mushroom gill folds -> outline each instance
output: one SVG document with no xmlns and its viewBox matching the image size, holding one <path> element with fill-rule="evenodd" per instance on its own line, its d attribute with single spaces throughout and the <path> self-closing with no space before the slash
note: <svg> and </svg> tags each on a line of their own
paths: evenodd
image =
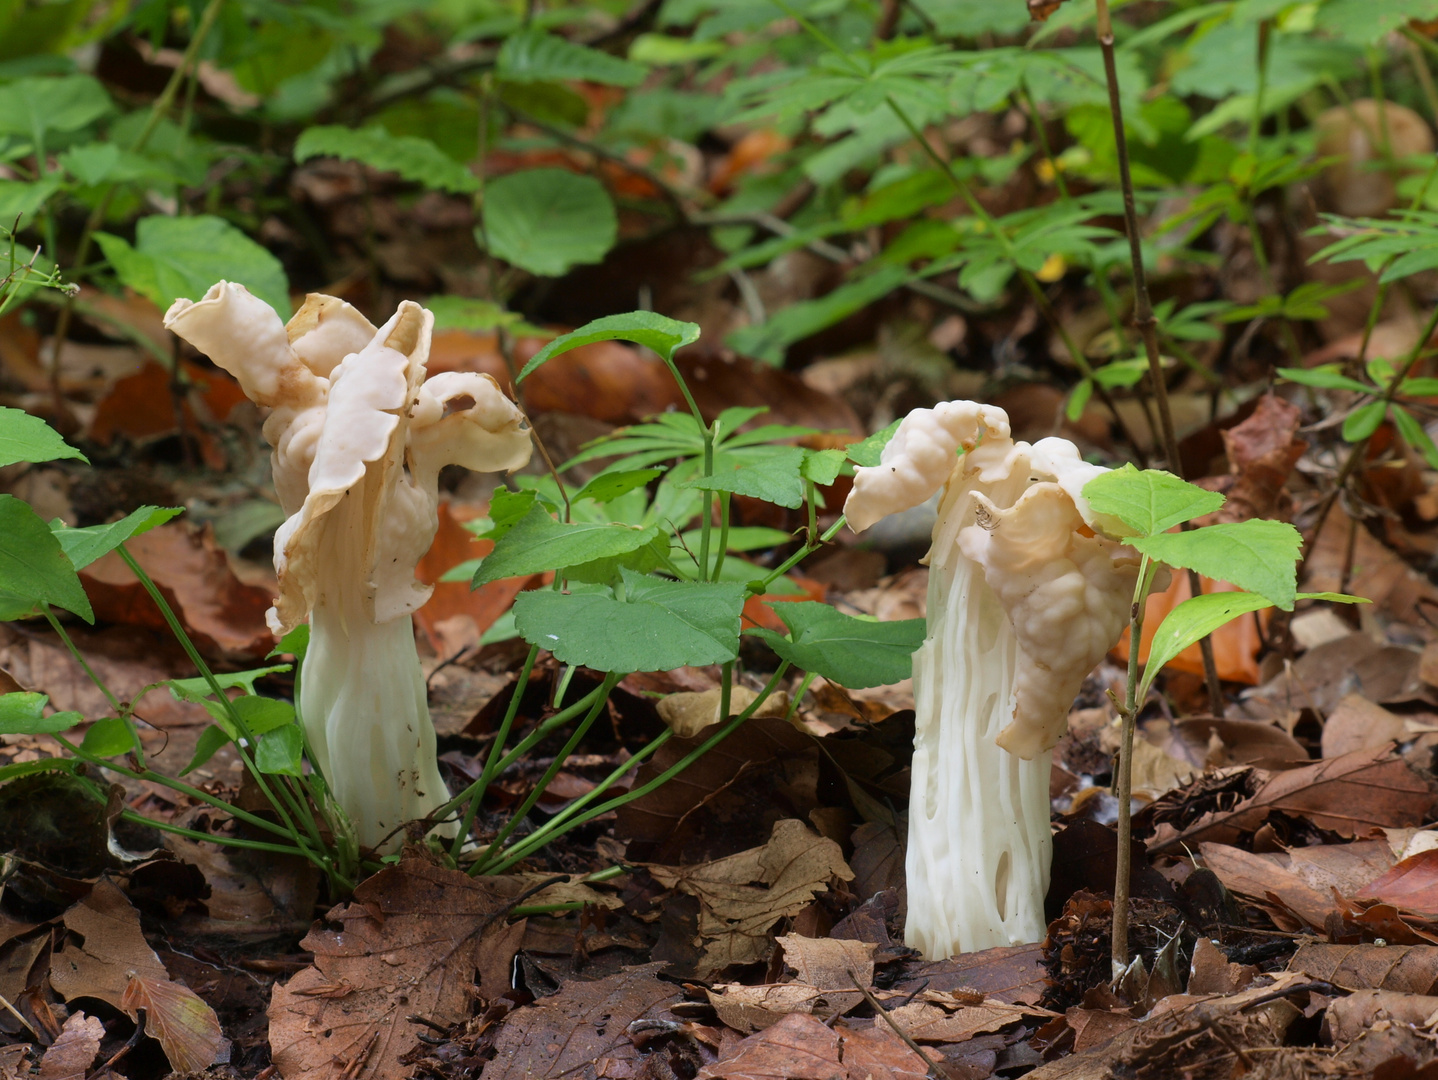
<svg viewBox="0 0 1438 1080">
<path fill-rule="evenodd" d="M 270 410 L 263 432 L 271 447 L 275 487 L 287 519 L 276 533 L 274 558 L 280 590 L 268 622 L 278 637 L 308 619 L 312 634 L 300 677 L 300 708 L 312 761 L 354 826 L 359 844 L 384 851 L 398 847 L 405 823 L 425 818 L 449 800 L 435 760 L 435 740 L 410 617 L 432 591 L 414 579 L 414 568 L 437 532 L 438 472 L 449 463 L 480 471 L 508 471 L 527 463 L 532 441 L 523 415 L 488 375 L 452 372 L 425 379 L 433 316 L 417 304 L 404 301 L 391 319 L 378 329 L 350 305 L 333 297 L 312 294 L 288 324 L 242 286 L 221 281 L 198 302 L 178 299 L 166 315 L 166 326 L 233 375 L 253 402 Z"/>
<path fill-rule="evenodd" d="M 1049 785 L 1051 750 L 1066 731 L 1067 713 L 1085 677 L 1115 643 L 1126 623 L 1139 567 L 1135 555 L 1112 539 L 1116 523 L 1094 513 L 1082 496 L 1083 486 L 1103 469 L 1083 461 L 1073 444 L 1053 437 L 1031 444 L 1013 441 L 1006 413 L 993 406 L 959 400 L 913 411 L 903 420 L 876 466 L 858 469 L 844 512 L 856 532 L 942 492 L 930 553 L 926 640 L 913 657 L 917 717 L 907 860 L 908 919 L 905 940 L 931 958 L 1041 939 L 1045 930 L 1043 904 L 1050 866 Z"/>
</svg>

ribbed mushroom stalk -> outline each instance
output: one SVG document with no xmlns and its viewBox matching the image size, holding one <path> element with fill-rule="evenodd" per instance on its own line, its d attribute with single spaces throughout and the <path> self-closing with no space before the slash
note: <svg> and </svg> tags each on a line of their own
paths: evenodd
<svg viewBox="0 0 1438 1080">
<path fill-rule="evenodd" d="M 165 324 L 235 376 L 251 400 L 272 410 L 263 430 L 272 447 L 276 488 L 288 517 L 275 536 L 275 565 L 281 590 L 268 621 L 277 638 L 309 618 L 311 642 L 301 671 L 300 708 L 312 759 L 365 847 L 391 851 L 399 845 L 405 823 L 425 818 L 450 798 L 435 761 L 435 739 L 410 617 L 432 591 L 414 580 L 414 568 L 437 532 L 438 472 L 451 462 L 484 472 L 515 469 L 528 461 L 532 443 L 522 414 L 488 376 L 455 373 L 424 380 L 433 316 L 409 301 L 378 331 L 348 305 L 332 297 L 312 296 L 286 327 L 268 306 L 238 285 L 221 281 L 198 303 L 175 301 Z"/>
<path fill-rule="evenodd" d="M 1065 731 L 1068 710 L 1085 677 L 1122 633 L 1138 566 L 1122 547 L 1094 531 L 1109 523 L 1095 519 L 1080 492 L 1100 468 L 1082 462 L 1074 445 L 1060 439 L 1015 443 L 1003 410 L 970 402 L 949 402 L 908 414 L 875 467 L 859 469 L 844 512 L 856 532 L 943 491 L 929 556 L 928 635 L 913 659 L 917 719 L 907 853 L 907 942 L 931 958 L 1041 939 L 1045 931 L 1043 904 L 1050 868 L 1049 781 L 1052 748 Z"/>
</svg>

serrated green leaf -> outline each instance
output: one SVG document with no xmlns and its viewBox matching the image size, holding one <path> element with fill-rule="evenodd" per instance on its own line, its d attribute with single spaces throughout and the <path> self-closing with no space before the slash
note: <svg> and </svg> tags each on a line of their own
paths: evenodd
<svg viewBox="0 0 1438 1080">
<path fill-rule="evenodd" d="M 666 582 L 623 571 L 626 599 L 620 600 L 610 591 L 563 594 L 541 589 L 523 593 L 514 601 L 515 624 L 524 640 L 552 652 L 562 662 L 613 672 L 651 671 L 726 662 L 737 656 L 741 612 L 748 589 L 741 583 Z"/>
<path fill-rule="evenodd" d="M 428 139 L 410 135 L 395 135 L 378 124 L 356 130 L 337 125 L 323 125 L 305 129 L 295 143 L 294 158 L 297 163 L 318 156 L 327 156 L 356 161 L 380 171 L 397 173 L 403 179 L 419 183 L 429 188 L 460 194 L 473 193 L 483 187 L 478 177 Z"/>
<path fill-rule="evenodd" d="M 541 168 L 508 174 L 490 182 L 485 191 L 482 213 L 483 230 L 475 235 L 497 257 L 536 275 L 560 276 L 576 265 L 599 263 L 613 246 L 617 236 L 617 217 L 612 200 L 602 183 L 593 177 L 554 168 Z"/>
<path fill-rule="evenodd" d="M 1324 366 L 1311 369 L 1277 368 L 1277 375 L 1299 384 L 1326 389 L 1343 389 L 1361 393 L 1374 393 L 1374 388 L 1342 374 L 1335 367 Z"/>
<path fill-rule="evenodd" d="M 626 569 L 642 575 L 656 569 L 670 567 L 670 538 L 655 525 L 643 531 L 649 533 L 651 538 L 641 546 L 625 553 L 570 566 L 564 570 L 564 576 L 571 581 L 604 585 L 613 584 L 621 580 L 621 569 Z"/>
<path fill-rule="evenodd" d="M 78 528 L 67 527 L 61 522 L 52 523 L 51 527 L 76 571 L 84 568 L 115 549 L 131 538 L 142 534 L 170 520 L 183 512 L 183 507 L 165 508 L 146 506 L 134 511 L 119 521 L 108 524 Z"/>
<path fill-rule="evenodd" d="M 648 75 L 648 68 L 538 30 L 527 30 L 509 37 L 502 46 L 496 59 L 496 73 L 500 78 L 514 82 L 532 82 L 556 80 L 580 80 L 627 87 L 638 85 Z"/>
<path fill-rule="evenodd" d="M 805 452 L 801 447 L 771 447 L 761 456 L 742 455 L 732 452 L 717 452 L 713 459 L 713 475 L 694 477 L 681 486 L 714 491 L 727 491 L 794 509 L 803 505 L 805 489 L 800 474 Z"/>
<path fill-rule="evenodd" d="M 1385 401 L 1377 400 L 1368 403 L 1352 411 L 1346 418 L 1341 429 L 1342 437 L 1349 442 L 1357 442 L 1367 438 L 1375 432 L 1383 421 L 1387 407 Z"/>
<path fill-rule="evenodd" d="M 658 528 L 636 529 L 617 524 L 565 523 L 556 521 L 541 505 L 532 505 L 527 514 L 498 540 L 493 551 L 483 559 L 473 581 L 474 587 L 507 577 L 525 576 L 551 570 L 557 571 L 634 552 L 652 542 Z"/>
<path fill-rule="evenodd" d="M 800 470 L 801 476 L 819 486 L 826 486 L 832 484 L 844 467 L 847 457 L 846 451 L 839 449 L 806 450 Z"/>
<path fill-rule="evenodd" d="M 57 712 L 45 717 L 43 711 L 49 700 L 47 695 L 31 692 L 14 692 L 0 695 L 0 735 L 54 733 L 67 730 L 84 720 L 80 713 L 71 711 Z"/>
<path fill-rule="evenodd" d="M 857 689 L 899 682 L 912 675 L 912 655 L 926 637 L 925 619 L 882 622 L 848 616 L 825 604 L 806 600 L 773 604 L 773 610 L 790 630 L 789 638 L 760 627 L 746 632 L 764 639 L 777 655 L 798 667 L 844 686 Z"/>
<path fill-rule="evenodd" d="M 54 534 L 26 503 L 10 495 L 0 495 L 0 592 L 19 600 L 27 608 L 43 602 L 67 609 L 93 624 L 93 610 L 74 569 Z"/>
<path fill-rule="evenodd" d="M 464 527 L 479 539 L 489 539 L 497 542 L 534 507 L 539 497 L 534 490 L 511 491 L 505 488 L 498 488 L 491 498 L 488 517 L 466 522 Z"/>
<path fill-rule="evenodd" d="M 1302 543 L 1302 535 L 1289 523 L 1260 519 L 1253 519 L 1237 523 L 1222 523 L 1183 532 L 1129 538 L 1125 542 L 1154 559 L 1170 566 L 1195 570 L 1206 577 L 1229 582 L 1246 591 L 1258 594 L 1284 610 L 1292 610 L 1296 589 L 1296 565 Z"/>
<path fill-rule="evenodd" d="M 1213 512 L 1223 505 L 1225 497 L 1219 493 L 1207 491 L 1162 470 L 1139 470 L 1129 464 L 1119 469 L 1107 471 L 1087 483 L 1083 490 L 1083 496 L 1095 512 L 1118 519 L 1141 536 L 1162 534 L 1176 525 Z"/>
<path fill-rule="evenodd" d="M 898 418 L 882 429 L 847 447 L 847 455 L 850 461 L 861 467 L 872 467 L 879 464 L 883 450 L 896 433 L 903 418 Z"/>
<path fill-rule="evenodd" d="M 112 717 L 98 720 L 90 726 L 80 744 L 81 749 L 87 753 L 100 758 L 109 758 L 125 754 L 137 749 L 135 736 L 129 724 L 122 718 Z"/>
<path fill-rule="evenodd" d="M 287 279 L 280 260 L 224 219 L 211 215 L 176 217 L 153 215 L 140 219 L 134 245 L 112 234 L 95 233 L 97 242 L 122 282 L 166 310 L 176 298 L 200 298 L 216 281 L 227 280 L 241 284 L 287 319 L 291 311 Z"/>
<path fill-rule="evenodd" d="M 255 767 L 264 773 L 299 777 L 303 775 L 301 760 L 303 748 L 303 734 L 295 723 L 272 731 L 261 739 L 254 752 Z"/>
<path fill-rule="evenodd" d="M 59 459 L 77 459 L 88 463 L 88 459 L 79 451 L 68 445 L 58 433 L 42 420 L 19 409 L 0 407 L 0 467 L 20 462 L 43 462 Z"/>
<path fill-rule="evenodd" d="M 183 776 L 204 765 L 223 747 L 231 741 L 230 736 L 220 727 L 215 724 L 206 727 L 197 740 L 195 750 L 190 761 L 179 774 Z"/>
<path fill-rule="evenodd" d="M 698 340 L 701 331 L 697 324 L 678 321 L 648 311 L 638 311 L 597 319 L 550 342 L 529 360 L 516 381 L 521 382 L 543 363 L 570 350 L 600 341 L 617 340 L 629 341 L 648 348 L 669 362 L 677 350 Z M 607 456 L 602 453 L 589 456 Z M 577 456 L 571 463 L 580 460 Z"/>
<path fill-rule="evenodd" d="M 255 695 L 254 684 L 258 679 L 268 675 L 292 670 L 292 664 L 280 664 L 261 668 L 231 673 L 215 673 L 214 678 L 217 685 L 223 690 L 240 688 L 248 695 Z M 165 680 L 157 685 L 167 688 L 177 700 L 195 703 L 200 703 L 213 697 L 209 681 L 203 677 Z"/>
<path fill-rule="evenodd" d="M 621 496 L 646 485 L 665 472 L 660 468 L 649 469 L 607 471 L 592 478 L 572 497 L 575 502 L 587 498 L 602 503 L 607 503 Z"/>
</svg>

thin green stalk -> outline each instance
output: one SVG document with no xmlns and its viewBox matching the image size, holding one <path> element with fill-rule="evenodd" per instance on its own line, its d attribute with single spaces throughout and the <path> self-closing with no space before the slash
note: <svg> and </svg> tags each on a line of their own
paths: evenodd
<svg viewBox="0 0 1438 1080">
<path fill-rule="evenodd" d="M 806 544 L 777 567 L 769 572 L 761 581 L 762 585 L 766 587 L 815 551 L 830 541 L 836 536 L 846 523 L 846 517 L 841 514 L 831 527 L 827 529 L 816 544 Z"/>
<path fill-rule="evenodd" d="M 527 689 L 539 651 L 538 646 L 531 646 L 518 678 L 480 778 L 474 785 L 459 829 L 451 846 L 451 858 L 458 860 L 485 794 L 497 770 L 497 765 L 517 714 L 523 696 Z"/>
<path fill-rule="evenodd" d="M 190 660 L 210 687 L 211 692 L 226 713 L 242 739 L 235 740 L 236 750 L 261 792 L 274 808 L 293 837 L 299 839 L 300 832 L 286 807 L 286 802 L 291 803 L 290 809 L 304 822 L 311 841 L 322 851 L 325 847 L 311 816 L 305 812 L 286 785 L 277 786 L 288 798 L 283 802 L 275 797 L 264 775 L 254 763 L 242 740 L 254 747 L 257 741 L 185 631 L 180 621 L 158 588 L 122 543 L 116 550 L 156 604 L 170 629 Z"/>
<path fill-rule="evenodd" d="M 718 718 L 722 721 L 727 720 L 731 706 L 732 700 L 734 661 L 730 660 L 724 663 L 721 668 L 720 697 L 718 712 Z"/>
<path fill-rule="evenodd" d="M 309 853 L 297 847 L 216 835 L 186 828 L 148 817 L 126 807 L 120 814 L 121 819 L 194 840 L 222 845 L 310 859 Z"/>
<path fill-rule="evenodd" d="M 1121 737 L 1115 787 L 1118 806 L 1117 835 L 1117 862 L 1114 891 L 1111 954 L 1113 978 L 1117 980 L 1128 967 L 1129 892 L 1131 869 L 1131 816 L 1133 743 L 1138 709 L 1139 657 L 1146 602 L 1152 579 L 1150 560 L 1146 554 L 1142 559 L 1131 608 L 1128 669 L 1126 695 L 1121 710 Z"/>
<path fill-rule="evenodd" d="M 784 718 L 786 723 L 791 721 L 800 706 L 803 698 L 815 678 L 815 672 L 805 672 L 804 678 L 796 689 Z"/>
<path fill-rule="evenodd" d="M 585 806 L 672 737 L 672 731 L 666 731 L 618 768 L 601 784 L 542 827 L 512 847 L 497 864 L 490 868 L 492 873 L 500 873 L 557 836 L 592 819 L 644 796 L 685 770 L 696 760 L 726 738 L 755 712 L 773 691 L 789 668 L 789 663 L 784 661 L 751 704 L 707 740 L 669 768 L 643 785 L 582 813 Z"/>
<path fill-rule="evenodd" d="M 622 678 L 621 674 L 607 673 L 591 708 L 576 726 L 569 738 L 520 806 L 511 814 L 509 820 L 467 872 L 472 876 L 483 873 L 487 865 L 497 856 L 503 845 L 527 816 L 587 732 L 599 716 L 613 688 Z"/>
<path fill-rule="evenodd" d="M 718 492 L 721 521 L 714 568 L 711 580 L 716 581 L 721 580 L 721 573 L 726 556 L 730 526 L 730 492 L 725 492 Z"/>
<path fill-rule="evenodd" d="M 1072 200 L 1057 159 L 1053 153 L 1042 115 L 1025 81 L 1020 79 L 1017 93 L 1029 112 L 1030 122 L 1043 154 L 1053 172 L 1056 186 L 1062 201 L 1068 203 Z"/>
<path fill-rule="evenodd" d="M 157 99 L 152 104 L 146 122 L 128 149 L 133 152 L 142 150 L 168 110 L 216 21 L 224 0 L 210 0 L 178 65 Z M 73 302 L 68 302 L 62 307 L 54 333 L 54 347 L 50 365 L 51 390 L 57 413 L 65 415 L 60 385 L 61 357 L 73 315 Z M 84 225 L 74 260 L 76 267 L 83 267 L 88 259 L 94 235 L 103 223 L 118 184 L 112 182 L 105 188 Z M 58 250 L 51 248 L 58 262 Z"/>
<path fill-rule="evenodd" d="M 96 674 L 57 618 L 48 603 L 41 601 L 40 608 L 48 623 L 60 638 L 72 657 L 81 667 L 88 678 L 102 693 L 117 713 L 124 713 L 124 707 L 117 697 L 103 680 Z"/>
<path fill-rule="evenodd" d="M 1257 79 L 1252 113 L 1250 119 L 1247 151 L 1251 157 L 1257 157 L 1257 147 L 1263 115 L 1263 103 L 1266 86 L 1271 24 L 1271 19 L 1263 19 L 1258 22 L 1257 35 Z"/>
</svg>

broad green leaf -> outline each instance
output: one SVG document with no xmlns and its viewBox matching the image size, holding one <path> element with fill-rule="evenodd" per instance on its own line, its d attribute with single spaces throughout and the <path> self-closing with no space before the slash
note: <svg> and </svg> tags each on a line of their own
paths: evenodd
<svg viewBox="0 0 1438 1080">
<path fill-rule="evenodd" d="M 1405 442 L 1421 455 L 1432 468 L 1438 468 L 1438 449 L 1420 422 L 1407 410 L 1395 404 L 1392 408 L 1392 416 Z"/>
<path fill-rule="evenodd" d="M 96 757 L 108 758 L 125 754 L 137 749 L 135 736 L 130 726 L 124 719 L 117 717 L 100 719 L 92 724 L 85 734 L 80 745 L 82 750 Z"/>
<path fill-rule="evenodd" d="M 112 107 L 109 96 L 99 81 L 88 75 L 77 74 L 64 76 L 21 78 L 0 87 L 0 135 L 18 135 L 31 139 L 36 146 L 45 147 L 44 133 L 77 131 L 108 113 Z"/>
<path fill-rule="evenodd" d="M 718 452 L 714 456 L 712 476 L 697 476 L 684 485 L 702 490 L 725 491 L 750 497 L 794 509 L 803 506 L 805 489 L 800 473 L 806 451 L 798 447 L 777 446 L 758 457 L 741 456 L 735 453 Z"/>
<path fill-rule="evenodd" d="M 262 735 L 293 722 L 295 718 L 294 706 L 287 702 L 255 695 L 244 695 L 233 700 L 230 705 L 238 714 L 250 733 L 257 736 Z"/>
<path fill-rule="evenodd" d="M 287 655 L 295 656 L 297 663 L 302 663 L 307 652 L 310 638 L 310 629 L 308 624 L 301 624 L 284 635 L 277 643 L 275 648 L 267 655 L 266 659 Z"/>
<path fill-rule="evenodd" d="M 1092 396 L 1094 389 L 1094 380 L 1090 378 L 1084 378 L 1074 386 L 1068 397 L 1065 407 L 1065 417 L 1071 422 L 1076 422 L 1080 419 Z"/>
<path fill-rule="evenodd" d="M 1138 692 L 1138 700 L 1143 700 L 1160 670 L 1187 648 L 1238 616 L 1272 606 L 1265 597 L 1245 592 L 1216 592 L 1189 599 L 1172 609 L 1160 625 L 1151 640 L 1144 673 Z M 1315 600 L 1352 603 L 1369 603 L 1366 599 L 1342 594 L 1325 592 L 1296 594 L 1295 600 Z"/>
<path fill-rule="evenodd" d="M 902 421 L 900 417 L 885 427 L 862 440 L 852 444 L 847 449 L 847 456 L 855 465 L 863 467 L 872 467 L 879 464 L 883 449 L 893 437 Z"/>
<path fill-rule="evenodd" d="M 197 740 L 195 750 L 190 761 L 179 775 L 183 776 L 207 763 L 221 748 L 232 740 L 221 726 L 211 725 L 206 727 Z"/>
<path fill-rule="evenodd" d="M 1342 374 L 1333 366 L 1324 366 L 1311 369 L 1277 368 L 1277 375 L 1299 384 L 1326 389 L 1343 389 L 1361 393 L 1373 393 L 1374 388 Z"/>
<path fill-rule="evenodd" d="M 57 712 L 47 717 L 43 711 L 49 700 L 47 695 L 30 692 L 15 692 L 0 695 L 0 735 L 54 733 L 67 730 L 84 720 L 80 713 L 71 711 Z"/>
<path fill-rule="evenodd" d="M 652 480 L 663 474 L 664 470 L 660 468 L 606 472 L 594 477 L 572 496 L 573 501 L 588 498 L 601 503 L 607 503 L 621 496 L 646 485 Z"/>
<path fill-rule="evenodd" d="M 1095 512 L 1117 518 L 1142 537 L 1162 534 L 1174 526 L 1215 511 L 1223 505 L 1225 498 L 1222 494 L 1207 491 L 1161 470 L 1139 470 L 1130 464 L 1099 475 L 1085 485 L 1083 495 Z"/>
<path fill-rule="evenodd" d="M 72 529 L 59 522 L 52 523 L 51 527 L 66 554 L 77 571 L 86 567 L 133 537 L 144 533 L 168 521 L 183 512 L 183 508 L 160 508 L 145 505 L 119 521 L 108 524 Z"/>
<path fill-rule="evenodd" d="M 746 632 L 764 639 L 779 656 L 804 669 L 844 686 L 857 689 L 898 682 L 912 675 L 912 655 L 925 638 L 926 624 L 924 619 L 883 622 L 849 616 L 822 602 L 797 601 L 773 604 L 773 610 L 790 630 L 790 638 L 760 627 Z"/>
<path fill-rule="evenodd" d="M 217 280 L 235 281 L 272 306 L 284 319 L 291 313 L 287 278 L 279 259 L 226 220 L 212 215 L 173 217 L 150 215 L 139 220 L 134 246 L 112 234 L 96 233 L 96 239 L 122 283 L 145 296 L 164 311 L 178 298 L 199 299 Z"/>
<path fill-rule="evenodd" d="M 0 407 L 0 467 L 20 462 L 44 462 L 57 459 L 77 459 L 88 463 L 88 459 L 79 451 L 68 445 L 58 433 L 42 420 L 19 409 Z"/>
<path fill-rule="evenodd" d="M 527 30 L 508 38 L 500 49 L 496 62 L 496 73 L 500 78 L 513 82 L 535 82 L 555 80 L 580 80 L 627 87 L 639 85 L 649 73 L 643 66 L 538 30 Z"/>
<path fill-rule="evenodd" d="M 1404 380 L 1400 387 L 1400 391 L 1405 395 L 1412 396 L 1438 396 L 1438 378 L 1430 377 L 1411 377 Z"/>
<path fill-rule="evenodd" d="M 1371 436 L 1383 422 L 1387 406 L 1383 400 L 1374 400 L 1352 411 L 1346 418 L 1341 429 L 1342 437 L 1349 442 L 1358 442 Z"/>
<path fill-rule="evenodd" d="M 260 678 L 271 674 L 287 672 L 293 668 L 291 664 L 281 664 L 233 673 L 214 673 L 214 680 L 222 690 L 240 688 L 248 695 L 255 695 L 254 683 Z M 197 703 L 213 697 L 209 681 L 202 677 L 166 680 L 156 685 L 167 687 L 178 700 Z"/>
<path fill-rule="evenodd" d="M 677 350 L 698 340 L 701 331 L 697 324 L 678 321 L 646 310 L 600 318 L 550 342 L 527 362 L 516 381 L 521 382 L 543 363 L 573 349 L 600 341 L 617 340 L 629 341 L 648 348 L 669 362 Z"/>
<path fill-rule="evenodd" d="M 261 739 L 254 753 L 255 766 L 263 773 L 287 775 L 299 777 L 303 775 L 301 760 L 303 748 L 303 736 L 297 724 L 290 724 L 272 731 Z"/>
<path fill-rule="evenodd" d="M 650 543 L 658 532 L 657 528 L 637 529 L 615 524 L 565 523 L 557 521 L 539 504 L 532 506 L 527 514 L 498 540 L 493 551 L 483 559 L 473 581 L 474 588 L 502 578 L 530 575 L 551 570 L 556 571 L 636 551 Z"/>
<path fill-rule="evenodd" d="M 54 534 L 26 503 L 10 495 L 0 495 L 0 592 L 19 599 L 28 608 L 43 602 L 61 607 L 78 615 L 88 622 L 94 621 L 92 608 L 75 571 Z"/>
<path fill-rule="evenodd" d="M 1373 45 L 1388 34 L 1402 29 L 1412 19 L 1438 19 L 1438 3 L 1433 0 L 1329 0 L 1318 9 L 1315 20 L 1316 27 L 1346 41 L 1364 45 Z"/>
<path fill-rule="evenodd" d="M 803 478 L 820 486 L 826 486 L 833 483 L 845 465 L 847 455 L 845 450 L 836 449 L 806 451 L 800 471 Z"/>
<path fill-rule="evenodd" d="M 1246 591 L 1258 594 L 1284 610 L 1292 610 L 1296 589 L 1296 565 L 1303 538 L 1289 523 L 1259 519 L 1252 519 L 1237 523 L 1221 523 L 1183 532 L 1128 538 L 1125 542 L 1158 561 L 1171 566 L 1195 570 L 1206 577 L 1229 582 Z"/>
<path fill-rule="evenodd" d="M 741 583 L 666 582 L 624 571 L 625 598 L 621 600 L 610 590 L 564 594 L 542 589 L 522 593 L 514 603 L 515 624 L 524 640 L 552 652 L 561 662 L 612 672 L 652 671 L 727 662 L 737 656 L 741 613 L 748 589 Z"/>
<path fill-rule="evenodd" d="M 482 212 L 483 229 L 475 235 L 495 256 L 536 275 L 560 276 L 576 265 L 599 263 L 613 246 L 617 236 L 617 217 L 612 200 L 602 183 L 593 177 L 555 168 L 543 168 L 511 173 L 490 182 L 485 190 Z"/>
<path fill-rule="evenodd" d="M 380 171 L 393 172 L 406 180 L 417 182 L 429 188 L 460 194 L 473 193 L 483 187 L 478 177 L 428 139 L 410 135 L 394 135 L 379 124 L 356 130 L 337 125 L 323 125 L 306 129 L 295 143 L 294 158 L 297 163 L 318 156 L 327 156 L 356 161 Z"/>
<path fill-rule="evenodd" d="M 660 568 L 670 568 L 670 537 L 656 526 L 643 531 L 651 536 L 645 544 L 631 551 L 570 566 L 563 571 L 564 576 L 572 581 L 604 585 L 613 584 L 621 580 L 621 568 L 641 574 Z"/>
<path fill-rule="evenodd" d="M 538 500 L 538 493 L 531 489 L 512 491 L 499 487 L 491 498 L 488 517 L 473 520 L 464 524 L 465 528 L 475 534 L 476 538 L 497 541 L 526 516 Z"/>
</svg>

